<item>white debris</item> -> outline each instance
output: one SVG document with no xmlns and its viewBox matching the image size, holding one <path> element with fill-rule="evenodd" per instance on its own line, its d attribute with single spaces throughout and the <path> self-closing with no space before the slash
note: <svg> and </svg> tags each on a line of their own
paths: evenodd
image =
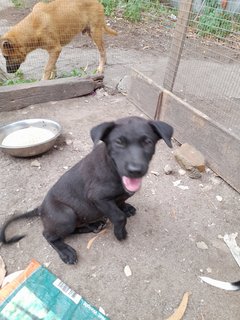
<svg viewBox="0 0 240 320">
<path fill-rule="evenodd" d="M 178 173 L 182 176 L 186 174 L 186 171 L 182 169 L 180 169 L 179 168 Z"/>
<path fill-rule="evenodd" d="M 1 256 L 0 257 L 0 288 L 2 284 L 5 276 L 6 274 L 6 269 L 5 264 Z"/>
<path fill-rule="evenodd" d="M 31 162 L 31 166 L 34 167 L 38 167 L 39 169 L 41 165 L 39 161 L 37 160 L 35 160 Z"/>
<path fill-rule="evenodd" d="M 151 189 L 152 196 L 153 195 L 157 194 L 156 193 L 155 189 Z"/>
<path fill-rule="evenodd" d="M 235 285 L 228 282 L 225 282 L 217 280 L 207 277 L 200 277 L 201 280 L 213 286 L 230 291 L 234 291 L 239 290 L 239 287 Z"/>
<path fill-rule="evenodd" d="M 210 185 L 206 185 L 204 186 L 203 184 L 202 189 L 205 193 L 206 192 L 210 191 L 213 187 Z"/>
<path fill-rule="evenodd" d="M 124 268 L 124 272 L 127 277 L 131 276 L 132 274 L 132 272 L 129 266 L 130 265 L 126 265 Z"/>
<path fill-rule="evenodd" d="M 179 186 L 181 182 L 181 180 L 176 180 L 178 181 L 174 181 L 173 184 L 175 187 Z"/>
<path fill-rule="evenodd" d="M 219 185 L 221 182 L 222 181 L 220 177 L 216 176 L 214 176 L 210 178 L 211 182 L 215 185 Z"/>
<path fill-rule="evenodd" d="M 220 203 L 223 199 L 220 195 L 217 195 L 216 198 Z"/>
<path fill-rule="evenodd" d="M 171 166 L 167 164 L 166 166 L 165 164 L 164 171 L 166 175 L 167 175 L 171 174 L 173 170 L 172 170 Z"/>
<path fill-rule="evenodd" d="M 176 15 L 172 14 L 168 16 L 172 21 L 176 22 L 177 20 L 177 19 Z"/>
<path fill-rule="evenodd" d="M 206 250 L 208 249 L 208 247 L 206 243 L 202 241 L 198 242 L 196 244 L 199 249 Z"/>
<path fill-rule="evenodd" d="M 236 238 L 238 235 L 238 233 L 234 233 L 230 234 L 225 234 L 223 238 L 224 242 L 226 243 L 230 250 L 233 256 L 239 267 L 240 267 L 240 249 L 236 242 Z"/>
<path fill-rule="evenodd" d="M 99 310 L 103 315 L 106 315 L 105 311 L 100 305 Z"/>
<path fill-rule="evenodd" d="M 24 272 L 24 270 L 21 270 L 17 271 L 6 276 L 3 281 L 2 286 L 3 287 L 7 284 L 11 282 L 15 279 L 22 273 Z"/>
<path fill-rule="evenodd" d="M 44 264 L 43 262 L 44 267 L 48 268 L 50 266 L 51 262 L 45 262 Z"/>
<path fill-rule="evenodd" d="M 179 185 L 181 184 L 181 180 L 176 180 L 178 181 L 174 181 L 173 184 L 174 186 L 180 188 L 182 190 L 186 190 L 190 188 L 187 186 Z"/>
<path fill-rule="evenodd" d="M 154 175 L 159 176 L 160 175 L 159 172 L 155 171 L 151 171 L 150 173 Z"/>
<path fill-rule="evenodd" d="M 190 188 L 187 186 L 180 185 L 176 187 L 180 188 L 182 190 L 188 190 Z"/>
<path fill-rule="evenodd" d="M 70 145 L 74 142 L 73 141 L 72 139 L 66 139 L 65 143 L 67 144 L 65 145 Z"/>
</svg>

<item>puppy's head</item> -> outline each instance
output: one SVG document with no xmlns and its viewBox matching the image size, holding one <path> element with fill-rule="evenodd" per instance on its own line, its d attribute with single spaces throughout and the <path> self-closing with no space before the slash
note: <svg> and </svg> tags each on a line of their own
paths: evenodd
<svg viewBox="0 0 240 320">
<path fill-rule="evenodd" d="M 22 62 L 23 63 L 25 61 L 26 55 L 25 53 L 21 52 L 20 47 L 13 41 L 3 37 L 0 40 L 0 44 L 2 53 L 6 61 L 6 69 L 8 73 L 15 73 L 19 68 Z"/>
<path fill-rule="evenodd" d="M 95 145 L 99 140 L 103 141 L 106 145 L 108 153 L 115 165 L 118 173 L 122 180 L 123 187 L 129 192 L 136 192 L 141 186 L 142 177 L 147 173 L 150 161 L 155 151 L 155 146 L 158 140 L 163 139 L 168 146 L 172 148 L 171 139 L 173 132 L 173 128 L 165 122 L 159 121 L 149 121 L 139 117 L 128 117 L 126 118 L 120 119 L 115 122 L 105 122 L 95 127 L 91 131 L 91 137 Z"/>
</svg>

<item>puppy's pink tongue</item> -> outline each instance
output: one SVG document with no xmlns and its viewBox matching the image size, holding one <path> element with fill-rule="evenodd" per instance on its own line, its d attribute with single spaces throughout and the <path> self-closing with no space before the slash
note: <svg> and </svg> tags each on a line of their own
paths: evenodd
<svg viewBox="0 0 240 320">
<path fill-rule="evenodd" d="M 135 192 L 139 190 L 141 186 L 142 180 L 142 178 L 129 178 L 125 176 L 123 176 L 122 179 L 123 184 L 125 188 L 126 189 L 131 192 Z"/>
</svg>

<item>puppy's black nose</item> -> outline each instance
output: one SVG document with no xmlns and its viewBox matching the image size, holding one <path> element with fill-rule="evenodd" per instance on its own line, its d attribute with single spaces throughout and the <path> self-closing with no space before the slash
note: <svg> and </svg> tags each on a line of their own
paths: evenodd
<svg viewBox="0 0 240 320">
<path fill-rule="evenodd" d="M 142 176 L 144 173 L 144 169 L 142 165 L 140 164 L 134 163 L 130 163 L 128 164 L 127 164 L 126 168 L 128 172 L 130 178 L 131 177 L 138 178 L 138 177 L 142 177 Z"/>
</svg>

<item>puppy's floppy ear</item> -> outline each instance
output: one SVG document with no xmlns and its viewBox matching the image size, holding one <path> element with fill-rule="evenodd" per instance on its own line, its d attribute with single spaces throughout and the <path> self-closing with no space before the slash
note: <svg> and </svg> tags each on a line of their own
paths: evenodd
<svg viewBox="0 0 240 320">
<path fill-rule="evenodd" d="M 13 43 L 9 40 L 5 40 L 7 39 L 1 41 L 1 45 L 2 49 L 6 52 L 13 52 L 14 48 L 14 47 Z"/>
<path fill-rule="evenodd" d="M 95 144 L 99 142 L 100 140 L 104 141 L 104 140 L 110 132 L 114 127 L 115 126 L 115 122 L 105 122 L 92 128 L 90 132 L 91 138 L 94 143 Z"/>
<path fill-rule="evenodd" d="M 172 148 L 171 138 L 173 134 L 173 127 L 166 123 L 162 121 L 149 121 L 149 123 L 151 126 L 153 130 L 159 137 L 159 139 L 163 139 L 167 145 L 171 148 Z"/>
</svg>

